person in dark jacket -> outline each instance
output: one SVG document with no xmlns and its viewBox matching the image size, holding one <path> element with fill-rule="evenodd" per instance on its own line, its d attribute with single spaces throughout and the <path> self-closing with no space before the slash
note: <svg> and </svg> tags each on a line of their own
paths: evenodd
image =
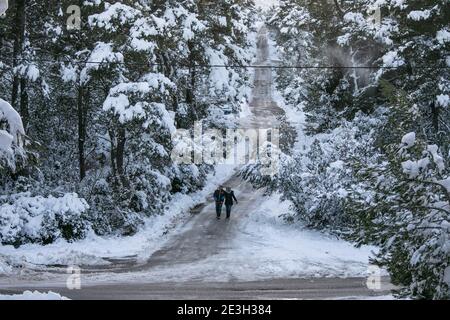
<svg viewBox="0 0 450 320">
<path fill-rule="evenodd" d="M 225 198 L 225 193 L 222 186 L 220 186 L 214 193 L 214 198 L 216 206 L 216 209 L 217 219 L 220 220 L 222 209 Z"/>
<path fill-rule="evenodd" d="M 225 192 L 225 203 L 226 209 L 227 219 L 230 219 L 231 211 L 231 209 L 234 203 L 233 200 L 237 203 L 236 204 L 238 203 L 233 190 L 229 187 L 228 186 Z"/>
</svg>

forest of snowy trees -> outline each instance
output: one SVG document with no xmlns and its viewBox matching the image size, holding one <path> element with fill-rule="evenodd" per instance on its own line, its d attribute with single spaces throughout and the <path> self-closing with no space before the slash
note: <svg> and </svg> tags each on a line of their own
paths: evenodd
<svg viewBox="0 0 450 320">
<path fill-rule="evenodd" d="M 10 204 L 1 208 L 0 239 L 3 244 L 18 244 L 29 242 L 49 243 L 60 237 L 74 239 L 82 237 L 86 228 L 92 228 L 99 234 L 118 232 L 125 235 L 134 233 L 146 215 L 162 214 L 172 194 L 180 192 L 189 193 L 202 187 L 205 175 L 213 168 L 206 165 L 178 165 L 171 160 L 172 134 L 175 128 L 192 128 L 194 121 L 203 120 L 207 125 L 219 127 L 232 121 L 247 91 L 239 88 L 248 86 L 248 76 L 243 70 L 227 68 L 215 69 L 207 66 L 250 64 L 248 35 L 254 9 L 251 1 L 226 0 L 216 4 L 209 1 L 79 1 L 75 7 L 73 1 L 44 1 L 18 0 L 11 3 L 8 15 L 0 20 L 0 124 L 2 129 L 0 139 L 1 203 Z M 19 111 L 23 123 L 16 127 L 14 110 Z M 33 203 L 34 210 L 28 210 L 28 203 Z"/>
<path fill-rule="evenodd" d="M 307 144 L 300 140 L 292 156 L 284 157 L 280 173 L 272 182 L 272 188 L 281 191 L 286 198 L 292 201 L 300 219 L 307 222 L 311 227 L 326 229 L 360 244 L 377 244 L 382 248 L 375 262 L 389 270 L 394 283 L 406 286 L 405 293 L 428 298 L 449 298 L 450 272 L 450 82 L 449 76 L 450 9 L 446 0 L 410 0 L 313 1 L 285 0 L 268 18 L 267 24 L 273 28 L 283 63 L 295 66 L 310 66 L 319 68 L 280 69 L 278 76 L 278 88 L 288 104 L 306 113 L 305 129 Z"/>
<path fill-rule="evenodd" d="M 0 242 L 5 245 L 32 243 L 49 244 L 60 238 L 71 240 L 83 239 L 88 229 L 99 235 L 116 234 L 124 236 L 135 234 L 147 216 L 163 214 L 172 196 L 178 193 L 188 194 L 202 188 L 207 174 L 215 169 L 211 164 L 180 165 L 170 159 L 175 129 L 193 129 L 194 122 L 201 120 L 208 127 L 225 128 L 233 125 L 249 93 L 250 75 L 247 69 L 234 67 L 252 64 L 253 50 L 248 35 L 254 28 L 257 11 L 252 0 L 120 1 L 10 0 L 8 14 L 0 19 Z M 290 222 L 298 221 L 349 240 L 357 245 L 372 244 L 381 248 L 373 263 L 388 269 L 394 283 L 403 286 L 402 294 L 423 298 L 450 298 L 450 27 L 450 9 L 447 0 L 285 0 L 262 17 L 271 33 L 284 67 L 276 70 L 277 89 L 288 108 L 307 116 L 302 122 L 290 124 L 299 132 L 293 150 L 281 155 L 280 171 L 271 179 L 258 173 L 258 166 L 248 165 L 242 171 L 242 175 L 259 187 L 280 193 L 292 203 L 296 215 L 284 217 Z"/>
</svg>

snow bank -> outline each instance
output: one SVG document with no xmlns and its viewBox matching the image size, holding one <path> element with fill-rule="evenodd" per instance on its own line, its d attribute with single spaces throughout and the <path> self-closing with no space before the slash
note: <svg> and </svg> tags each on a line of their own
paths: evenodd
<svg viewBox="0 0 450 320">
<path fill-rule="evenodd" d="M 7 275 L 12 273 L 13 269 L 10 264 L 5 261 L 4 256 L 3 258 L 0 254 L 0 275 Z"/>
<path fill-rule="evenodd" d="M 367 276 L 369 264 L 369 258 L 378 248 L 371 246 L 364 246 L 356 249 L 351 243 L 317 231 L 310 230 L 303 226 L 287 224 L 280 215 L 291 213 L 290 202 L 282 202 L 279 195 L 263 199 L 258 209 L 249 218 L 242 231 L 235 241 L 235 245 L 241 244 L 238 251 L 232 255 L 240 258 L 242 264 L 236 266 L 241 273 L 251 277 L 268 278 L 274 275 L 278 277 L 340 277 Z M 233 260 L 231 255 L 228 259 Z"/>
<path fill-rule="evenodd" d="M 86 238 L 75 242 L 69 242 L 62 238 L 45 246 L 37 244 L 25 244 L 18 248 L 11 246 L 0 246 L 0 251 L 4 258 L 0 257 L 0 274 L 10 275 L 14 272 L 12 266 L 22 266 L 35 268 L 44 267 L 48 265 L 106 265 L 110 263 L 104 259 L 129 256 L 136 256 L 139 261 L 144 261 L 163 245 L 168 238 L 178 231 L 184 221 L 190 217 L 190 209 L 208 200 L 218 184 L 222 183 L 229 179 L 234 172 L 234 166 L 221 165 L 216 168 L 215 174 L 210 174 L 204 188 L 199 192 L 189 195 L 177 194 L 167 206 L 169 210 L 163 215 L 149 217 L 145 222 L 144 228 L 132 237 L 120 237 L 116 236 L 104 237 L 97 236 L 92 232 L 87 233 Z"/>
<path fill-rule="evenodd" d="M 9 295 L 0 295 L 0 300 L 71 300 L 65 297 L 64 297 L 57 293 L 50 291 L 46 293 L 42 293 L 38 291 L 26 291 L 21 294 Z"/>
<path fill-rule="evenodd" d="M 350 243 L 319 232 L 310 230 L 305 227 L 286 223 L 280 215 L 289 212 L 290 202 L 281 202 L 279 194 L 265 199 L 260 191 L 254 200 L 254 207 L 247 208 L 251 213 L 232 227 L 236 229 L 236 236 L 225 244 L 227 248 L 222 248 L 218 253 L 207 258 L 193 262 L 152 268 L 147 271 L 117 275 L 106 274 L 90 276 L 89 280 L 95 283 L 112 281 L 141 282 L 169 282 L 202 281 L 208 282 L 253 281 L 277 278 L 364 277 L 370 275 L 369 257 L 377 251 L 377 247 L 367 246 L 356 248 Z"/>
</svg>

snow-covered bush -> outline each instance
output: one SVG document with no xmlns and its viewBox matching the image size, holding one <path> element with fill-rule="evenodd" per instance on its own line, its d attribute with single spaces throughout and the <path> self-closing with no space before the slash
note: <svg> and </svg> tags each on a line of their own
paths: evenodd
<svg viewBox="0 0 450 320">
<path fill-rule="evenodd" d="M 28 194 L 18 194 L 7 197 L 1 197 L 0 208 L 0 243 L 5 244 L 21 245 L 28 242 L 46 244 L 53 242 L 57 239 L 62 238 L 69 240 L 82 239 L 90 227 L 87 214 L 89 206 L 85 200 L 78 197 L 78 195 L 73 193 L 68 193 L 61 197 L 53 197 L 31 196 Z"/>
</svg>

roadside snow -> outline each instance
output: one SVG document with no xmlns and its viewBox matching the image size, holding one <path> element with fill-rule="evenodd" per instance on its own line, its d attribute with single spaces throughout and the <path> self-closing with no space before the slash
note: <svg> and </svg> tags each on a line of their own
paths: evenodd
<svg viewBox="0 0 450 320">
<path fill-rule="evenodd" d="M 8 274 L 12 273 L 12 267 L 4 261 L 4 259 L 0 254 L 0 275 L 4 274 Z"/>
<path fill-rule="evenodd" d="M 358 296 L 342 297 L 334 299 L 331 300 L 407 300 L 405 299 L 399 299 L 395 297 L 392 295 L 382 295 L 380 296 L 365 296 L 367 297 L 362 296 Z"/>
<path fill-rule="evenodd" d="M 280 278 L 302 278 L 367 277 L 370 273 L 369 257 L 377 251 L 377 247 L 367 246 L 356 248 L 350 243 L 320 232 L 309 230 L 305 227 L 286 223 L 279 215 L 290 211 L 288 202 L 282 202 L 279 195 L 257 199 L 250 215 L 234 225 L 236 236 L 228 243 L 224 243 L 224 248 L 214 255 L 202 260 L 181 264 L 158 266 L 142 272 L 124 274 L 118 275 L 104 274 L 90 276 L 86 274 L 83 279 L 91 283 L 105 283 L 117 282 L 121 283 L 144 282 L 180 282 L 195 281 L 210 282 L 253 281 Z M 383 270 L 380 275 L 388 275 Z"/>
<path fill-rule="evenodd" d="M 0 204 L 0 243 L 12 243 L 25 239 L 38 241 L 44 238 L 61 238 L 61 232 L 57 226 L 60 223 L 71 224 L 79 233 L 84 225 L 83 214 L 90 207 L 85 200 L 78 197 L 77 193 L 67 193 L 60 197 L 56 197 L 50 196 L 46 197 L 38 196 L 31 196 L 27 193 L 22 193 L 11 196 L 14 200 L 12 204 L 8 203 Z M 45 227 L 50 225 L 55 227 L 53 228 Z"/>
<path fill-rule="evenodd" d="M 260 206 L 249 216 L 247 221 L 241 226 L 238 235 L 231 243 L 231 249 L 223 254 L 214 256 L 201 263 L 206 267 L 209 263 L 211 270 L 217 270 L 216 275 L 226 281 L 232 279 L 247 280 L 254 280 L 278 277 L 339 277 L 366 276 L 368 271 L 369 257 L 376 248 L 367 246 L 357 249 L 350 243 L 306 228 L 287 224 L 279 215 L 289 212 L 289 202 L 280 202 L 280 196 L 274 196 L 269 198 L 261 199 Z"/>
<path fill-rule="evenodd" d="M 29 244 L 16 248 L 12 246 L 0 246 L 0 275 L 10 275 L 17 271 L 14 267 L 40 269 L 45 269 L 45 265 L 61 265 L 65 266 L 76 265 L 106 265 L 111 264 L 104 258 L 113 258 L 133 256 L 137 256 L 138 261 L 143 261 L 149 257 L 164 244 L 167 239 L 174 234 L 181 225 L 183 221 L 189 218 L 191 209 L 204 202 L 210 197 L 217 185 L 226 181 L 235 171 L 235 166 L 224 165 L 216 167 L 216 174 L 210 174 L 204 189 L 194 194 L 186 195 L 178 194 L 167 207 L 171 208 L 165 215 L 152 217 L 147 220 L 144 228 L 134 236 L 128 237 L 100 237 L 92 233 L 82 240 L 70 243 L 62 239 L 48 245 Z"/>
<path fill-rule="evenodd" d="M 42 293 L 38 291 L 26 291 L 21 294 L 9 295 L 0 295 L 0 300 L 71 300 L 65 297 L 64 297 L 57 293 L 50 291 L 46 293 Z"/>
</svg>

